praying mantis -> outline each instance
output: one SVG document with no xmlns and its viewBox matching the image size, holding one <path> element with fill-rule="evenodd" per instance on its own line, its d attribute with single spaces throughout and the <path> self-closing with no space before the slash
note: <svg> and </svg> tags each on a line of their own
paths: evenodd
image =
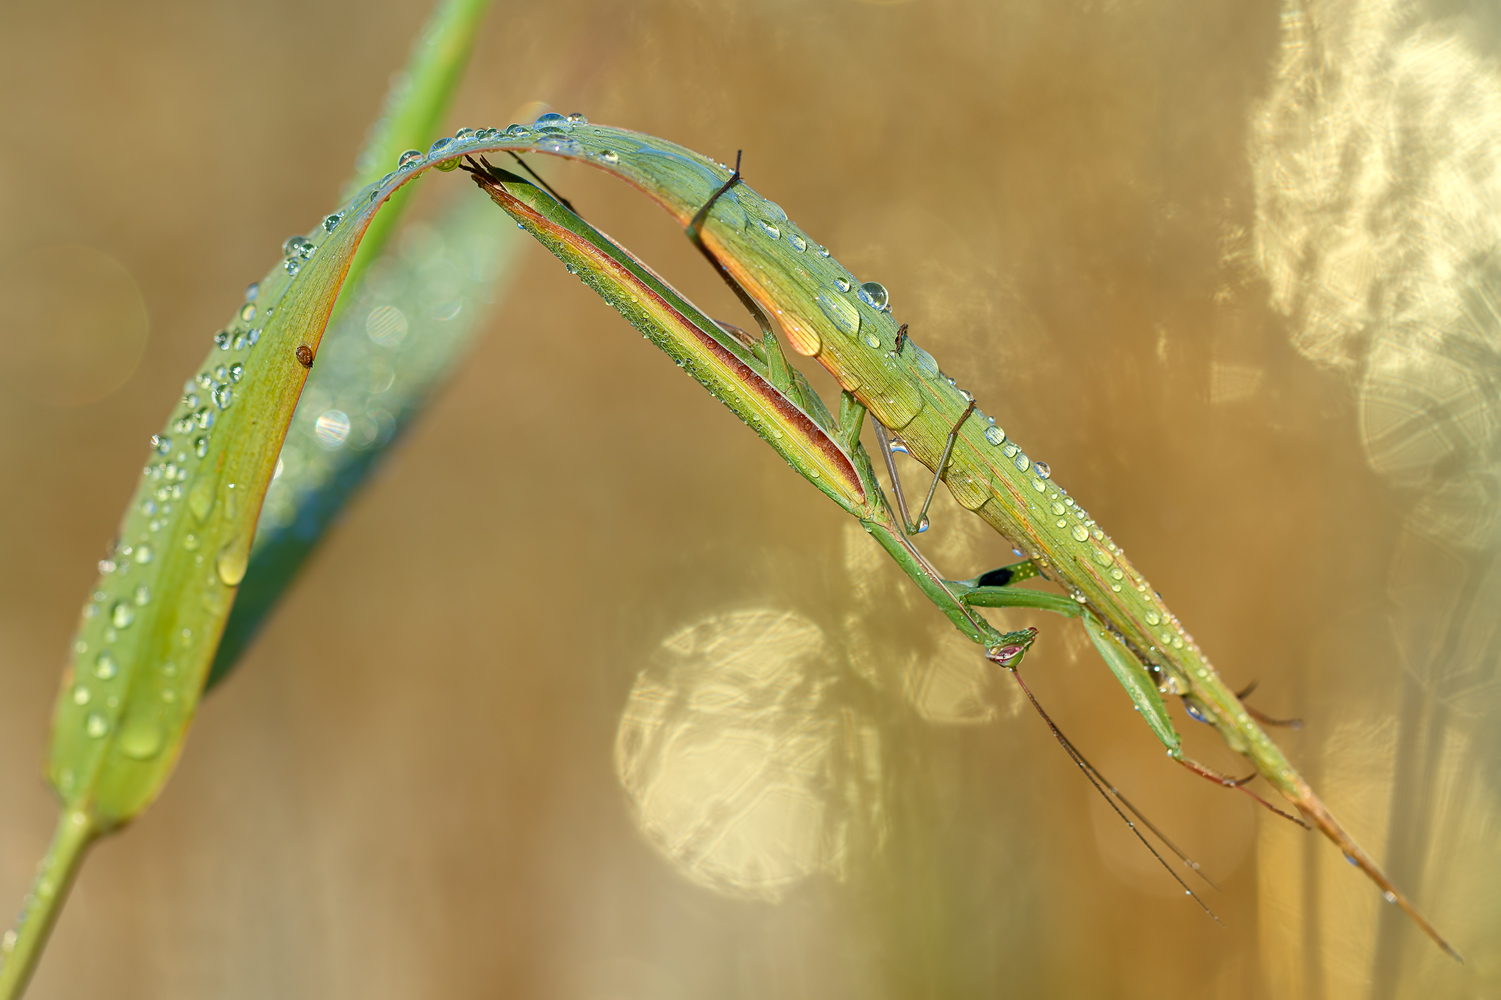
<svg viewBox="0 0 1501 1000">
<path fill-rule="evenodd" d="M 550 113 L 530 125 L 468 130 L 400 156 L 397 169 L 362 189 L 305 236 L 288 239 L 280 262 L 218 335 L 203 372 L 190 383 L 162 434 L 84 620 L 56 710 L 51 777 L 65 804 L 62 822 L 16 933 L 0 944 L 0 995 L 13 996 L 22 986 L 88 843 L 137 816 L 164 784 L 181 746 L 246 564 L 260 504 L 276 467 L 278 436 L 251 432 L 257 421 L 284 429 L 312 364 L 337 292 L 380 207 L 426 170 L 465 167 L 496 203 L 767 441 L 796 471 L 858 521 L 949 621 L 993 663 L 1015 676 L 1038 631 L 1000 631 L 980 613 L 986 607 L 1027 607 L 1081 620 L 1092 643 L 1171 758 L 1199 774 L 1250 794 L 1244 780 L 1221 775 L 1186 757 L 1163 696 L 1181 697 L 1190 715 L 1208 724 L 1447 952 L 1459 957 L 1336 821 L 1135 568 L 1082 507 L 1016 445 L 895 321 L 885 288 L 860 282 L 730 169 L 668 141 Z M 710 319 L 621 246 L 593 228 L 544 186 L 487 165 L 484 154 L 534 152 L 580 160 L 636 185 L 674 215 L 758 320 L 760 338 Z M 1022 551 L 1022 561 L 963 580 L 946 579 L 917 547 L 938 482 Z M 842 388 L 837 416 L 824 405 L 782 349 L 777 328 L 797 352 L 823 364 Z M 902 449 L 936 474 L 916 516 L 909 510 L 891 456 Z M 1052 733 L 1118 811 L 1136 812 L 1048 721 Z M 869 415 L 896 502 L 889 503 L 860 435 Z M 1063 595 L 1017 586 L 1035 577 L 1056 583 Z"/>
<path fill-rule="evenodd" d="M 975 611 L 983 607 L 1026 607 L 1082 619 L 1092 642 L 1170 758 L 1199 775 L 1245 793 L 1285 817 L 1319 829 L 1448 955 L 1461 958 L 1344 829 L 1257 721 L 1269 721 L 1242 704 L 1165 603 L 1100 526 L 976 404 L 894 320 L 884 286 L 857 280 L 789 221 L 784 211 L 743 184 L 738 163 L 733 171 L 663 139 L 590 124 L 581 116 L 551 114 L 497 136 L 460 136 L 474 180 L 521 225 L 766 438 L 795 469 L 858 520 L 957 629 L 1021 682 L 1018 667 L 1037 632 L 1000 633 Z M 639 187 L 685 225 L 685 231 L 758 321 L 760 339 L 707 319 L 621 246 L 588 225 L 552 191 L 471 157 L 490 150 L 535 151 L 588 162 Z M 1026 559 L 965 581 L 944 580 L 910 540 L 928 527 L 926 512 L 941 479 L 958 502 L 1012 541 Z M 1186 756 L 1163 697 L 1179 697 L 1191 717 L 1210 726 L 1298 811 L 1291 817 L 1245 787 L 1250 779 L 1225 776 Z M 784 356 L 771 318 L 796 351 L 821 362 L 842 388 L 837 421 Z M 933 483 L 916 518 L 910 514 L 891 455 L 904 450 L 933 471 Z M 884 497 L 859 436 L 869 414 L 900 512 L 900 522 Z M 1079 767 L 1104 792 L 1107 785 L 1025 692 Z M 1014 586 L 1035 576 L 1058 583 L 1067 597 Z M 457 166 L 445 139 L 429 153 Z M 778 426 L 796 428 L 796 439 L 787 441 Z"/>
</svg>

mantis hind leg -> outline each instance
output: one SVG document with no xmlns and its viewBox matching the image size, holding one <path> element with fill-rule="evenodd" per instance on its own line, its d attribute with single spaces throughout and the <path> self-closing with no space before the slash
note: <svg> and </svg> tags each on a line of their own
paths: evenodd
<svg viewBox="0 0 1501 1000">
<path fill-rule="evenodd" d="M 908 535 L 920 534 L 928 530 L 930 525 L 927 513 L 963 425 L 976 408 L 975 400 L 971 401 L 950 430 L 925 499 L 916 519 L 911 517 L 893 457 L 894 449 L 889 435 L 882 424 L 876 423 L 876 432 L 881 445 L 881 450 L 903 522 L 904 529 Z"/>
</svg>

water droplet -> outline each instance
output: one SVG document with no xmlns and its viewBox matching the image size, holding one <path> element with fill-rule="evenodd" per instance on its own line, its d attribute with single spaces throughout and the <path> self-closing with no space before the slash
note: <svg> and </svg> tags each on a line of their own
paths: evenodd
<svg viewBox="0 0 1501 1000">
<path fill-rule="evenodd" d="M 230 385 L 226 384 L 219 384 L 213 391 L 212 395 L 214 403 L 221 409 L 229 408 L 233 400 L 233 391 Z"/>
<path fill-rule="evenodd" d="M 241 321 L 248 322 L 252 321 L 256 314 L 256 307 L 252 304 L 247 303 L 243 305 L 239 313 L 239 317 Z"/>
<path fill-rule="evenodd" d="M 1077 540 L 1082 542 L 1088 540 L 1088 530 L 1081 525 L 1075 524 L 1071 530 L 1071 535 Z"/>
<path fill-rule="evenodd" d="M 577 156 L 582 152 L 582 148 L 577 141 L 567 136 L 554 133 L 544 134 L 537 144 L 537 149 L 565 156 Z"/>
<path fill-rule="evenodd" d="M 258 297 L 259 291 L 259 283 L 255 282 L 248 285 L 245 290 L 244 299 L 247 302 L 255 301 Z"/>
<path fill-rule="evenodd" d="M 378 188 L 383 188 L 391 182 L 396 176 L 396 172 L 392 171 L 383 176 L 376 186 Z"/>
<path fill-rule="evenodd" d="M 436 139 L 431 145 L 427 155 L 430 157 L 450 144 L 453 140 L 447 137 Z"/>
<path fill-rule="evenodd" d="M 861 284 L 858 294 L 859 299 L 870 307 L 879 311 L 890 312 L 889 295 L 884 286 L 877 282 L 872 281 Z"/>
<path fill-rule="evenodd" d="M 834 283 L 840 292 L 848 293 L 852 286 L 850 281 L 841 276 L 835 278 Z"/>
<path fill-rule="evenodd" d="M 397 163 L 397 170 L 403 169 L 423 159 L 423 154 L 418 150 L 410 149 L 400 154 Z"/>
<path fill-rule="evenodd" d="M 917 367 L 924 375 L 930 378 L 937 376 L 940 371 L 935 359 L 929 353 L 913 344 L 912 346 L 913 356 Z"/>
<path fill-rule="evenodd" d="M 776 239 L 780 237 L 780 231 L 778 227 L 769 221 L 763 220 L 757 220 L 762 229 L 772 238 Z"/>
<path fill-rule="evenodd" d="M 1025 472 L 1031 465 L 1030 459 L 1024 454 L 1018 453 L 1013 460 L 1015 467 L 1020 471 Z"/>
<path fill-rule="evenodd" d="M 127 602 L 117 602 L 112 608 L 110 621 L 116 629 L 123 629 L 129 627 L 135 619 L 135 611 Z"/>
<path fill-rule="evenodd" d="M 282 245 L 283 254 L 285 258 L 292 258 L 296 257 L 304 259 L 311 256 L 312 246 L 302 235 L 294 235 L 287 238 Z"/>
<path fill-rule="evenodd" d="M 156 756 L 162 748 L 164 741 L 164 735 L 161 727 L 154 719 L 130 717 L 124 722 L 118 739 L 121 752 L 132 759 L 141 760 L 148 760 Z"/>
<path fill-rule="evenodd" d="M 342 213 L 334 213 L 325 217 L 321 225 L 325 232 L 332 233 L 340 224 L 343 218 Z"/>
<path fill-rule="evenodd" d="M 224 329 L 215 333 L 213 337 L 213 343 L 221 350 L 228 350 L 230 343 L 230 333 Z"/>
<path fill-rule="evenodd" d="M 797 234 L 789 231 L 787 235 L 787 241 L 796 251 L 800 253 L 805 251 L 807 246 L 806 240 Z"/>
<path fill-rule="evenodd" d="M 258 328 L 250 330 L 246 337 L 249 346 L 253 347 L 257 344 L 261 334 L 261 330 Z"/>
<path fill-rule="evenodd" d="M 848 300 L 821 291 L 817 297 L 817 304 L 833 324 L 843 333 L 853 336 L 858 332 L 861 323 L 859 313 Z"/>
<path fill-rule="evenodd" d="M 1099 549 L 1095 549 L 1093 553 L 1093 557 L 1096 563 L 1103 567 L 1108 566 L 1112 563 L 1113 558 L 1109 553 Z M 1115 578 L 1119 580 L 1119 569 L 1115 573 Z"/>
<path fill-rule="evenodd" d="M 92 713 L 86 718 L 85 729 L 88 736 L 95 739 L 101 738 L 109 732 L 109 722 L 104 716 L 97 713 Z"/>
<path fill-rule="evenodd" d="M 1066 512 L 1064 506 L 1060 503 L 1056 502 L 1052 504 L 1051 508 L 1054 515 L 1062 515 Z"/>
<path fill-rule="evenodd" d="M 190 510 L 200 522 L 206 520 L 215 503 L 215 483 L 206 477 L 199 480 L 190 491 L 187 502 Z"/>
<path fill-rule="evenodd" d="M 539 128 L 553 127 L 558 128 L 566 128 L 569 123 L 566 117 L 562 114 L 549 112 L 538 117 L 533 124 Z"/>
<path fill-rule="evenodd" d="M 300 259 L 294 257 L 284 261 L 283 265 L 288 275 L 294 277 L 299 273 L 301 264 Z"/>
<path fill-rule="evenodd" d="M 864 338 L 866 345 L 874 349 L 879 349 L 881 345 L 879 337 L 873 333 L 868 333 Z"/>
<path fill-rule="evenodd" d="M 601 151 L 598 155 L 598 159 L 609 164 L 617 164 L 619 161 L 619 156 L 615 151 L 606 149 Z"/>
<path fill-rule="evenodd" d="M 988 426 L 984 433 L 986 439 L 991 445 L 998 446 L 1004 442 L 1005 438 L 1003 430 L 996 426 Z"/>
<path fill-rule="evenodd" d="M 1394 892 L 1387 890 L 1382 893 L 1383 898 L 1387 903 L 1394 904 L 1398 902 L 1398 897 Z"/>
<path fill-rule="evenodd" d="M 1007 458 L 1013 457 L 1020 453 L 1020 449 L 1013 443 L 1007 443 L 1002 449 Z"/>
<path fill-rule="evenodd" d="M 505 130 L 505 134 L 515 137 L 525 137 L 530 134 L 530 130 L 527 126 L 519 124 L 513 124 Z"/>
<path fill-rule="evenodd" d="M 1038 461 L 1034 463 L 1035 473 L 1044 479 L 1050 478 L 1050 468 L 1046 462 Z"/>
<path fill-rule="evenodd" d="M 104 650 L 95 660 L 95 676 L 100 680 L 109 680 L 120 673 L 120 665 L 109 650 Z"/>
<path fill-rule="evenodd" d="M 572 113 L 567 116 L 567 121 L 571 124 L 577 125 L 584 124 L 588 124 L 587 118 L 581 113 Z"/>
<path fill-rule="evenodd" d="M 1184 701 L 1185 710 L 1190 717 L 1201 723 L 1210 724 L 1211 720 L 1204 708 L 1193 699 L 1186 698 Z"/>
<path fill-rule="evenodd" d="M 86 685 L 78 684 L 73 689 L 71 695 L 73 702 L 77 705 L 82 706 L 88 704 L 92 696 L 90 691 Z"/>
<path fill-rule="evenodd" d="M 133 599 L 136 605 L 143 607 L 149 604 L 151 599 L 151 593 L 149 589 L 145 584 L 141 584 L 134 590 Z"/>
<path fill-rule="evenodd" d="M 238 585 L 244 577 L 247 568 L 248 550 L 236 542 L 232 542 L 223 548 L 216 559 L 216 571 L 219 578 L 226 586 L 234 587 Z"/>
<path fill-rule="evenodd" d="M 1111 578 L 1117 581 L 1124 579 L 1124 571 L 1117 567 L 1111 571 Z M 1108 565 L 1113 558 L 1108 554 L 1102 551 L 1101 554 L 1104 558 L 1101 562 L 1102 565 Z"/>
<path fill-rule="evenodd" d="M 244 364 L 237 362 L 228 367 L 228 375 L 232 382 L 239 382 L 243 376 L 244 372 Z"/>
<path fill-rule="evenodd" d="M 135 562 L 139 564 L 147 564 L 151 562 L 154 556 L 154 551 L 150 545 L 146 543 L 142 543 L 135 549 L 134 556 Z"/>
</svg>

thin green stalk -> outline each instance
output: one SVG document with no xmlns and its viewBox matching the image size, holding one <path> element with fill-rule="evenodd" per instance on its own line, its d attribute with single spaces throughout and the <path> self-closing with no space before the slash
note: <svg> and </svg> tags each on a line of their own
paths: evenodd
<svg viewBox="0 0 1501 1000">
<path fill-rule="evenodd" d="M 86 850 L 99 833 L 82 810 L 68 810 L 61 814 L 52 841 L 39 869 L 31 891 L 25 898 L 17 929 L 7 932 L 0 942 L 0 997 L 4 1000 L 20 996 L 30 979 L 78 871 Z"/>
</svg>

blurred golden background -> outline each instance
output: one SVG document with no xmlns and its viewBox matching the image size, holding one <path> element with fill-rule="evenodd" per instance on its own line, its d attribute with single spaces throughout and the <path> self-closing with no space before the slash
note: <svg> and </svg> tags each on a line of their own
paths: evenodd
<svg viewBox="0 0 1501 1000">
<path fill-rule="evenodd" d="M 1451 964 L 1327 844 L 1170 764 L 1074 624 L 1013 614 L 1044 629 L 1024 670 L 1074 742 L 1218 881 L 1205 918 L 1106 811 L 1043 727 L 815 491 L 540 250 L 529 249 L 476 354 L 330 535 L 231 680 L 206 701 L 177 774 L 157 806 L 91 856 L 34 982 L 32 997 L 499 996 L 627 1000 L 715 997 L 1479 997 L 1501 995 L 1497 509 L 1501 478 L 1501 21 L 1488 3 L 1337 0 L 1312 4 L 975 0 L 528 4 L 496 3 L 448 128 L 498 124 L 529 101 L 667 137 L 725 161 L 744 149 L 746 177 L 862 278 L 883 281 L 913 335 L 1110 530 L 1235 686 L 1259 681 L 1253 704 L 1305 724 L 1279 738 L 1332 808 L 1470 961 Z M 220 322 L 292 234 L 327 212 L 427 5 L 425 4 L 0 4 L 0 906 L 18 904 L 54 821 L 41 769 L 51 703 L 73 626 L 155 430 Z M 582 210 L 718 316 L 744 325 L 739 307 L 663 214 L 599 173 L 549 160 L 538 168 Z M 1009 547 L 943 497 L 925 547 L 947 573 L 968 577 L 1010 559 Z M 1194 756 L 1228 769 L 1237 763 L 1206 731 L 1182 722 Z M 433 174 L 417 213 L 469 193 L 461 176 Z"/>
</svg>

